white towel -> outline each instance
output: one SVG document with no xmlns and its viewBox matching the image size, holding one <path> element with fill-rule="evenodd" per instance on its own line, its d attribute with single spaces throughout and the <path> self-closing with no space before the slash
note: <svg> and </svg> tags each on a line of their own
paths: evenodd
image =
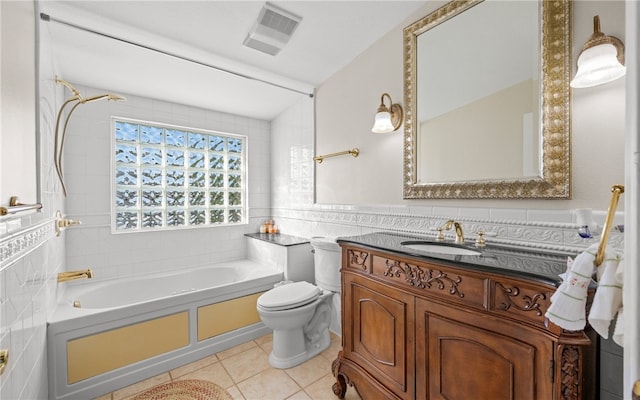
<svg viewBox="0 0 640 400">
<path fill-rule="evenodd" d="M 568 266 L 565 278 L 554 294 L 551 298 L 551 304 L 544 316 L 560 327 L 567 330 L 576 331 L 583 329 L 586 324 L 586 301 L 588 288 L 595 268 L 594 261 L 597 248 L 597 243 L 577 256 L 572 263 L 568 261 L 567 266 Z"/>
<path fill-rule="evenodd" d="M 624 325 L 623 306 L 618 311 L 617 318 L 613 335 L 613 341 L 617 344 L 622 347 L 624 346 Z"/>
<path fill-rule="evenodd" d="M 613 335 L 613 341 L 622 347 L 624 342 L 624 319 L 623 306 L 622 303 L 618 311 L 616 323 Z M 618 282 L 623 283 L 624 281 L 624 262 L 620 261 L 617 269 L 616 278 Z"/>
<path fill-rule="evenodd" d="M 590 324 L 598 334 L 607 339 L 609 335 L 609 329 L 612 321 L 615 317 L 622 305 L 622 282 L 618 280 L 617 272 L 620 262 L 616 254 L 605 254 L 604 262 L 597 268 L 597 278 L 598 284 L 588 318 Z"/>
</svg>

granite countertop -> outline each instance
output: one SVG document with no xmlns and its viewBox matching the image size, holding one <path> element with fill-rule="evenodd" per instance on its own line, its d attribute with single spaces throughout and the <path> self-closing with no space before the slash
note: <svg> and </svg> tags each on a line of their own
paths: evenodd
<svg viewBox="0 0 640 400">
<path fill-rule="evenodd" d="M 298 237 L 280 233 L 271 234 L 265 233 L 248 233 L 244 236 L 253 238 L 278 245 L 285 246 L 291 246 L 303 244 L 310 243 L 310 240 L 306 238 Z"/>
<path fill-rule="evenodd" d="M 404 241 L 420 240 L 438 244 L 431 238 L 414 235 L 386 232 L 380 232 L 361 235 L 337 238 L 338 243 L 362 245 L 374 249 L 388 251 L 412 257 L 436 260 L 447 265 L 466 268 L 534 280 L 558 287 L 563 280 L 558 276 L 566 271 L 567 257 L 575 258 L 576 253 L 569 253 L 527 248 L 506 247 L 498 245 L 493 245 L 488 241 L 486 246 L 482 248 L 477 248 L 471 243 L 456 245 L 481 252 L 481 255 L 464 255 L 442 254 L 413 249 L 402 245 Z M 449 240 L 446 244 L 454 244 Z"/>
</svg>

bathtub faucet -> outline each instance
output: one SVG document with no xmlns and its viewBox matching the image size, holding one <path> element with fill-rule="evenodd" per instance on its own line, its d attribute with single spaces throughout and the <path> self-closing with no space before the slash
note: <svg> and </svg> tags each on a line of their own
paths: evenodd
<svg viewBox="0 0 640 400">
<path fill-rule="evenodd" d="M 58 273 L 57 278 L 57 283 L 73 280 L 85 278 L 89 279 L 93 277 L 92 269 L 86 269 L 88 270 L 76 271 L 70 271 Z"/>
</svg>

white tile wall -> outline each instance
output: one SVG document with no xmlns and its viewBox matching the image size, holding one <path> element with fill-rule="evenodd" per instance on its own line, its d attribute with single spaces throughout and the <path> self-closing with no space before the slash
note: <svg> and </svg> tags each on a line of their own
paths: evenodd
<svg viewBox="0 0 640 400">
<path fill-rule="evenodd" d="M 64 168 L 68 192 L 66 207 L 68 217 L 81 220 L 83 225 L 66 230 L 65 234 L 68 242 L 66 264 L 67 269 L 90 268 L 94 269 L 94 279 L 107 279 L 128 275 L 146 274 L 244 258 L 246 254 L 244 233 L 257 231 L 259 223 L 270 215 L 271 188 L 270 157 L 270 122 L 234 115 L 120 93 L 127 98 L 127 102 L 103 102 L 91 103 L 77 109 L 69 126 Z M 248 183 L 249 225 L 234 227 L 204 227 L 190 230 L 112 234 L 110 229 L 111 129 L 111 116 L 116 116 L 247 135 L 248 139 Z M 103 93 L 107 90 L 78 86 L 78 90 L 85 96 Z"/>
<path fill-rule="evenodd" d="M 40 173 L 40 202 L 44 205 L 39 213 L 22 216 L 0 218 L 0 348 L 9 349 L 9 364 L 0 379 L 0 399 L 23 400 L 43 400 L 48 398 L 46 356 L 46 318 L 53 310 L 58 289 L 55 279 L 56 273 L 62 269 L 65 250 L 64 238 L 55 238 L 53 220 L 56 210 L 64 210 L 53 166 L 53 125 L 57 108 L 62 103 L 56 96 L 49 35 L 45 31 L 40 38 L 40 81 L 40 116 L 39 120 L 40 152 L 38 156 Z M 17 227 L 8 235 L 6 225 Z M 26 113 L 23 118 L 33 118 L 33 113 Z"/>
<path fill-rule="evenodd" d="M 272 172 L 273 214 L 282 230 L 291 234 L 306 237 L 326 235 L 333 236 L 345 236 L 384 230 L 436 236 L 433 228 L 452 218 L 461 222 L 468 238 L 472 238 L 479 229 L 497 234 L 486 237 L 490 241 L 543 248 L 579 251 L 598 239 L 584 240 L 577 235 L 574 212 L 569 209 L 551 209 L 462 207 L 455 201 L 452 206 L 400 205 L 376 205 L 314 204 L 313 195 L 314 187 L 301 186 L 297 180 L 300 175 L 299 162 L 309 166 L 311 175 L 314 169 L 323 167 L 312 162 L 314 140 L 313 135 L 306 135 L 302 132 L 312 131 L 314 124 L 312 101 L 303 99 L 272 121 Z M 612 232 L 610 247 L 623 248 L 623 236 L 618 232 Z M 602 227 L 607 210 L 594 210 L 594 218 Z M 302 147 L 311 149 L 301 157 L 297 150 Z M 622 212 L 615 218 L 618 224 L 622 224 Z M 316 190 L 337 190 L 319 186 Z"/>
<path fill-rule="evenodd" d="M 498 234 L 487 239 L 513 244 L 525 244 L 533 247 L 578 250 L 593 242 L 580 240 L 576 234 L 572 210 L 554 210 L 411 205 L 378 205 L 314 204 L 314 175 L 313 100 L 304 98 L 270 123 L 232 115 L 127 95 L 127 103 L 95 103 L 76 111 L 69 129 L 64 165 L 69 197 L 63 201 L 51 164 L 52 132 L 52 107 L 44 107 L 41 163 L 44 212 L 38 219 L 16 219 L 0 221 L 0 292 L 0 348 L 11 348 L 11 366 L 0 379 L 0 398 L 19 399 L 43 399 L 47 397 L 46 348 L 46 317 L 52 310 L 60 287 L 54 282 L 57 271 L 93 267 L 97 280 L 169 270 L 246 257 L 245 232 L 256 232 L 260 222 L 272 214 L 283 232 L 301 236 L 347 236 L 383 230 L 434 235 L 432 228 L 451 218 L 460 220 L 469 236 L 479 228 Z M 193 127 L 242 133 L 249 136 L 249 188 L 250 222 L 247 226 L 113 235 L 110 229 L 110 122 L 111 114 Z M 83 225 L 67 229 L 60 238 L 48 237 L 9 261 L 7 237 L 27 233 L 36 221 L 53 223 L 53 213 L 58 209 L 65 210 L 68 217 L 82 220 Z M 613 231 L 612 246 L 621 248 L 623 236 Z M 594 218 L 602 225 L 606 211 L 594 210 Z M 81 88 L 84 95 L 103 93 L 100 89 Z M 57 89 L 46 79 L 42 85 L 52 93 Z M 622 213 L 618 213 L 615 223 L 622 223 Z"/>
<path fill-rule="evenodd" d="M 0 399 L 45 399 L 47 395 L 46 346 L 46 319 L 49 306 L 48 299 L 53 297 L 49 294 L 55 291 L 55 282 L 48 278 L 53 275 L 51 270 L 56 264 L 48 261 L 56 259 L 56 244 L 52 241 L 40 244 L 14 262 L 3 265 L 0 271 L 0 348 L 9 349 L 9 365 L 0 379 Z"/>
</svg>

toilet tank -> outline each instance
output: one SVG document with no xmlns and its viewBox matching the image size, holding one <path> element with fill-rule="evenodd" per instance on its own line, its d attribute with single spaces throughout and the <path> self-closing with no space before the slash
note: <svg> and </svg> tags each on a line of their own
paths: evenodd
<svg viewBox="0 0 640 400">
<path fill-rule="evenodd" d="M 305 281 L 315 284 L 314 271 L 314 257 L 311 246 L 308 239 L 300 238 L 284 234 L 244 234 L 247 238 L 247 258 L 258 263 L 271 266 L 283 273 L 283 278 L 294 282 Z"/>
<path fill-rule="evenodd" d="M 340 272 L 341 264 L 341 248 L 335 238 L 323 237 L 311 238 L 311 245 L 314 250 L 315 278 L 316 285 L 326 290 L 337 292 L 341 292 L 341 276 Z"/>
</svg>

